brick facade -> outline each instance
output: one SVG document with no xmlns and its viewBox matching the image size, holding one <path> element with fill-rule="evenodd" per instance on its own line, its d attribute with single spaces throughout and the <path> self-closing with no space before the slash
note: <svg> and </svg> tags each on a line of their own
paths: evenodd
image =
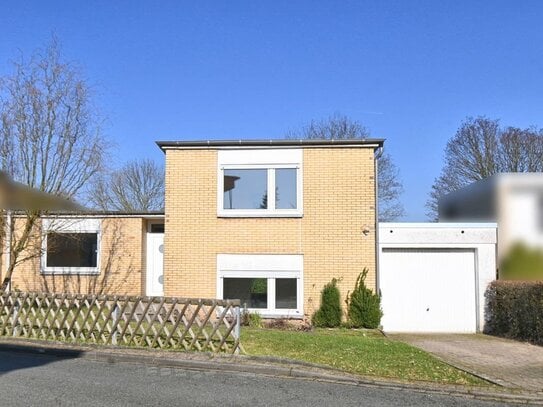
<svg viewBox="0 0 543 407">
<path fill-rule="evenodd" d="M 35 231 L 33 248 L 20 256 L 31 257 L 17 266 L 13 274 L 12 283 L 12 288 L 24 291 L 83 293 L 131 295 L 143 295 L 145 290 L 145 235 L 146 221 L 139 217 L 110 217 L 100 219 L 100 275 L 49 275 L 41 273 L 41 244 L 39 227 Z M 0 270 L 3 277 L 7 267 L 4 253 Z M 16 225 L 21 225 L 22 219 L 15 219 Z"/>
<path fill-rule="evenodd" d="M 319 306 L 321 288 L 334 277 L 341 279 L 339 285 L 343 299 L 354 286 L 356 277 L 366 266 L 369 270 L 367 285 L 375 288 L 375 206 L 374 147 L 303 147 L 303 218 L 222 218 L 217 215 L 218 149 L 166 149 L 166 197 L 164 278 L 165 296 L 217 297 L 217 254 L 302 254 L 304 258 L 304 313 L 309 316 Z"/>
<path fill-rule="evenodd" d="M 284 254 L 303 255 L 303 308 L 305 315 L 311 315 L 319 305 L 321 289 L 333 278 L 338 278 L 342 299 L 353 289 L 357 276 L 366 266 L 369 270 L 367 285 L 375 288 L 375 202 L 374 145 L 358 146 L 306 146 L 302 147 L 303 210 L 303 217 L 247 218 L 221 217 L 217 215 L 218 173 L 218 148 L 166 148 L 166 180 L 164 252 L 164 295 L 173 296 L 217 298 L 217 254 Z M 100 271 L 99 276 L 71 275 L 42 275 L 39 256 L 18 265 L 13 277 L 12 287 L 26 291 L 105 293 L 124 295 L 145 295 L 145 268 L 147 220 L 143 217 L 110 215 L 101 218 Z M 5 271 L 5 255 L 0 260 L 0 273 Z"/>
</svg>

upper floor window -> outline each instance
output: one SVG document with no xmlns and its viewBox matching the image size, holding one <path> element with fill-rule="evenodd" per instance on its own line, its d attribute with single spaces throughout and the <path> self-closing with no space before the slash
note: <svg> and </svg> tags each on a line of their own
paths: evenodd
<svg viewBox="0 0 543 407">
<path fill-rule="evenodd" d="M 223 216 L 255 217 L 262 216 L 302 216 L 302 169 L 301 150 L 243 150 L 239 151 L 219 151 L 219 176 L 218 215 Z"/>
</svg>

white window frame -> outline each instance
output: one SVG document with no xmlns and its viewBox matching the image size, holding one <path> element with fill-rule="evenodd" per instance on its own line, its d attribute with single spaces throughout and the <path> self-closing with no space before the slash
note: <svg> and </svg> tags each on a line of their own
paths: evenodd
<svg viewBox="0 0 543 407">
<path fill-rule="evenodd" d="M 241 255 L 219 254 L 217 257 L 217 298 L 223 298 L 224 278 L 267 278 L 267 308 L 248 308 L 249 312 L 257 313 L 266 318 L 289 318 L 298 319 L 303 318 L 303 255 Z M 275 306 L 276 299 L 275 280 L 281 278 L 293 278 L 297 280 L 297 305 L 296 309 L 277 309 Z"/>
<path fill-rule="evenodd" d="M 41 273 L 45 275 L 100 275 L 100 264 L 101 258 L 100 254 L 101 240 L 100 219 L 84 219 L 80 220 L 63 218 L 61 219 L 44 219 L 42 222 L 42 231 L 43 229 L 42 239 Z M 96 267 L 47 267 L 47 241 L 49 233 L 96 233 L 97 237 L 96 260 Z"/>
<path fill-rule="evenodd" d="M 303 217 L 303 179 L 302 150 L 289 149 L 277 150 L 270 149 L 268 150 L 219 151 L 217 176 L 218 180 L 217 203 L 217 213 L 219 217 Z M 267 170 L 267 195 L 268 209 L 224 209 L 224 170 L 246 170 L 248 169 L 263 169 Z M 297 209 L 275 209 L 276 180 L 275 173 L 275 169 L 296 169 L 296 197 Z"/>
</svg>

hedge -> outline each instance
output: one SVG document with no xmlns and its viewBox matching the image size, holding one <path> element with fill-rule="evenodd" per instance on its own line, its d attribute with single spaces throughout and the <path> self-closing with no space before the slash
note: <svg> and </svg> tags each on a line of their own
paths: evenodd
<svg viewBox="0 0 543 407">
<path fill-rule="evenodd" d="M 493 335 L 514 339 L 527 341 L 543 346 L 543 281 L 534 282 L 530 281 L 492 281 L 486 292 L 486 320 L 484 332 Z"/>
</svg>

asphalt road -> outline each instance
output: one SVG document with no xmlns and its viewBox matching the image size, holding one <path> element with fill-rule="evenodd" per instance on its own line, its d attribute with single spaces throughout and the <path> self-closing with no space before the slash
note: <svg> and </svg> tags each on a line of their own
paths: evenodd
<svg viewBox="0 0 543 407">
<path fill-rule="evenodd" d="M 233 406 L 388 406 L 479 406 L 506 405 L 466 398 L 427 394 L 411 391 L 358 386 L 284 378 L 273 378 L 255 375 L 196 371 L 123 363 L 107 363 L 74 358 L 61 358 L 50 356 L 0 351 L 0 406 L 206 406 L 210 405 Z"/>
</svg>

